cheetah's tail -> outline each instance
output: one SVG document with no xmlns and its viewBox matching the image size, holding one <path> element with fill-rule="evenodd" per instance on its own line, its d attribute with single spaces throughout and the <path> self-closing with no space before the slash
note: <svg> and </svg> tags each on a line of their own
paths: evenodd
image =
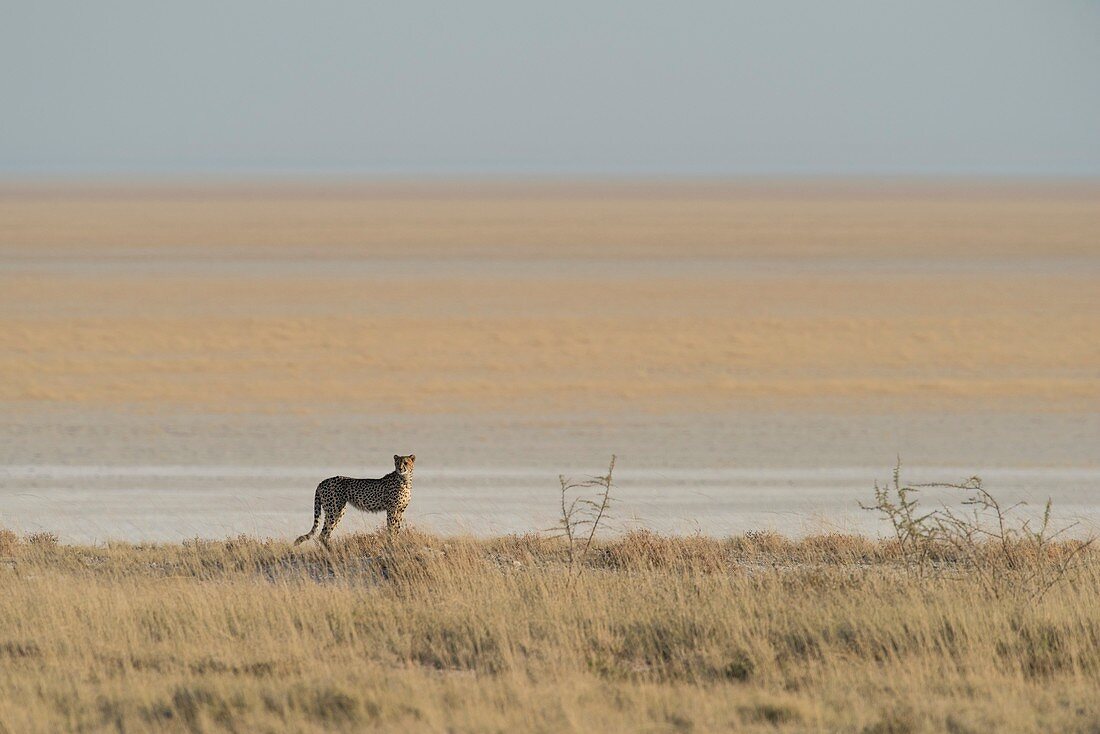
<svg viewBox="0 0 1100 734">
<path fill-rule="evenodd" d="M 322 508 L 320 486 L 315 490 L 314 511 L 313 524 L 310 530 L 305 534 L 299 537 L 295 540 L 294 545 L 297 545 L 311 538 L 317 530 L 322 512 Z"/>
</svg>

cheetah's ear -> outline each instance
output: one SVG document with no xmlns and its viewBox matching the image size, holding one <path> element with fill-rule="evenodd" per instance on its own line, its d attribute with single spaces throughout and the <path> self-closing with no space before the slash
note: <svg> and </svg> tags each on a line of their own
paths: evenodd
<svg viewBox="0 0 1100 734">
<path fill-rule="evenodd" d="M 393 456 L 395 462 L 399 461 L 400 457 L 400 456 L 395 454 L 394 457 Z"/>
<path fill-rule="evenodd" d="M 409 456 L 410 461 L 415 462 L 416 459 L 415 454 L 413 454 Z"/>
</svg>

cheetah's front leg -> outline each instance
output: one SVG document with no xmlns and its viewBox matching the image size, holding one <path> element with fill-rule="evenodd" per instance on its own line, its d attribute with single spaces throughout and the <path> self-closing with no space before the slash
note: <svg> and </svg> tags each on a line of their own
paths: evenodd
<svg viewBox="0 0 1100 734">
<path fill-rule="evenodd" d="M 402 530 L 404 527 L 403 510 L 387 510 L 387 530 L 392 533 Z"/>
</svg>

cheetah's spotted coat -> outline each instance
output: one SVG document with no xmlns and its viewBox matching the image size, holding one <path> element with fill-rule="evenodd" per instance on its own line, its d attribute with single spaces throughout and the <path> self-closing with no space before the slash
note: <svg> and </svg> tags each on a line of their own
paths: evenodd
<svg viewBox="0 0 1100 734">
<path fill-rule="evenodd" d="M 403 527 L 403 514 L 411 498 L 413 469 L 416 455 L 403 456 L 394 455 L 395 471 L 379 479 L 359 478 L 336 476 L 323 480 L 315 491 L 313 527 L 295 541 L 295 546 L 312 537 L 317 530 L 323 510 L 324 522 L 318 540 L 327 548 L 329 536 L 343 517 L 347 503 L 362 511 L 373 512 L 385 511 L 387 515 L 387 527 L 391 532 Z"/>
</svg>

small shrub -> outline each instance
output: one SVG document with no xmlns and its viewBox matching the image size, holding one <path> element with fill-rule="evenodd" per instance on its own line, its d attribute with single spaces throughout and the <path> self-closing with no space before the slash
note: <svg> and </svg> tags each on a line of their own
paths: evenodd
<svg viewBox="0 0 1100 734">
<path fill-rule="evenodd" d="M 874 504 L 860 505 L 863 509 L 879 513 L 892 527 L 900 557 L 909 572 L 919 578 L 931 577 L 944 578 L 959 570 L 969 571 L 979 579 L 985 591 L 996 597 L 1009 596 L 1028 601 L 1036 600 L 1079 570 L 1094 539 L 1069 542 L 1056 540 L 1077 523 L 1056 530 L 1052 524 L 1052 502 L 1048 499 L 1038 524 L 1032 519 L 1017 519 L 1015 512 L 1024 502 L 1005 507 L 984 487 L 980 477 L 974 476 L 960 483 L 905 484 L 901 480 L 901 460 L 895 466 L 891 484 L 874 486 Z M 962 503 L 970 512 L 958 512 L 946 506 L 926 512 L 919 506 L 918 493 L 925 488 L 951 489 L 964 493 Z"/>
<path fill-rule="evenodd" d="M 612 455 L 606 475 L 589 477 L 583 480 L 574 480 L 559 474 L 561 516 L 557 530 L 559 535 L 567 540 L 569 570 L 572 573 L 576 565 L 586 559 L 600 525 L 606 517 L 611 504 L 610 492 L 613 485 L 613 474 L 617 456 Z M 595 490 L 594 498 L 585 494 L 590 490 Z"/>
</svg>

